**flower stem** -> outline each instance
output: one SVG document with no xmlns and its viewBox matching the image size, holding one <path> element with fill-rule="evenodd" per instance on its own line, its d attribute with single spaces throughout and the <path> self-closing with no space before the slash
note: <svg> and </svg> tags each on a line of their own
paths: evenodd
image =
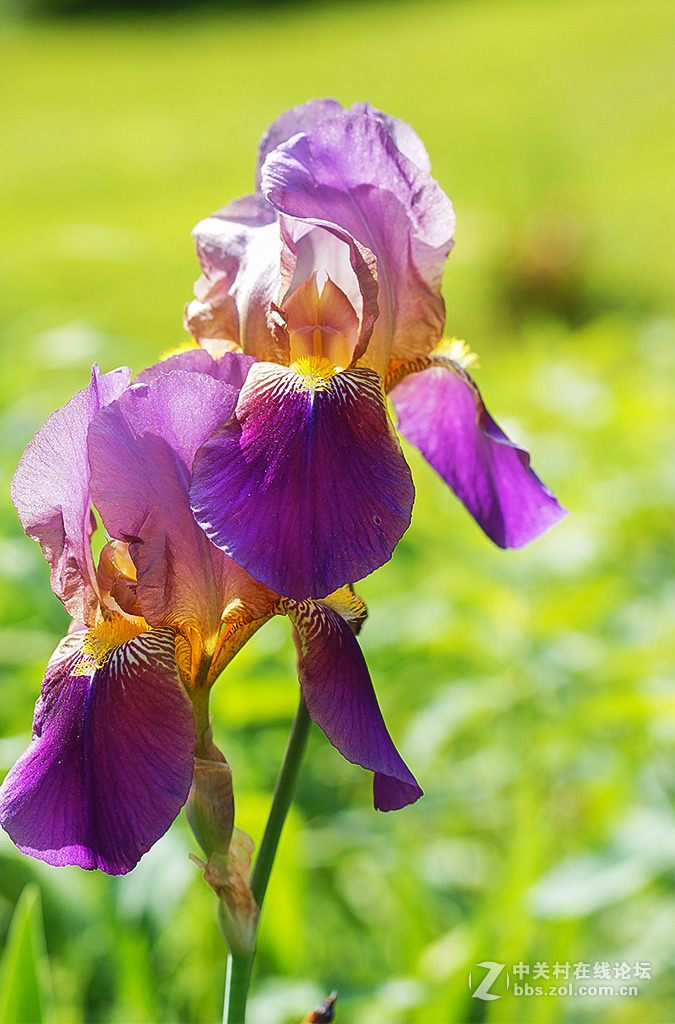
<svg viewBox="0 0 675 1024">
<path fill-rule="evenodd" d="M 250 889 L 260 909 L 263 903 L 283 826 L 293 798 L 298 775 L 308 738 L 311 722 L 304 700 L 301 695 L 289 738 L 284 758 L 276 784 L 267 822 L 250 879 Z M 244 1024 L 246 1003 L 255 952 L 247 957 L 229 955 L 228 959 L 223 1024 Z"/>
</svg>

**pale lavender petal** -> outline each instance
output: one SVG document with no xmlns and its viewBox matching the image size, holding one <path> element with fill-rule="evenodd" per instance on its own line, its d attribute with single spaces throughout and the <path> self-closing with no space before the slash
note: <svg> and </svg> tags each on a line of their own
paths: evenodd
<svg viewBox="0 0 675 1024">
<path fill-rule="evenodd" d="M 304 222 L 281 216 L 280 228 L 283 245 L 281 261 L 281 293 L 283 302 L 315 272 L 327 274 L 334 283 L 344 291 L 360 320 L 359 338 L 354 353 L 354 362 L 363 354 L 370 340 L 375 322 L 379 314 L 377 272 L 374 256 L 347 233 L 334 225 L 316 220 Z"/>
<path fill-rule="evenodd" d="M 343 114 L 343 108 L 337 101 L 331 98 L 312 100 L 287 110 L 276 119 L 261 138 L 256 173 L 256 181 L 259 186 L 262 166 L 268 154 L 281 144 L 297 134 L 306 134 L 325 120 Z M 357 102 L 352 105 L 350 112 L 365 114 L 378 119 L 386 128 L 398 149 L 421 169 L 430 171 L 430 161 L 425 148 L 419 137 L 409 124 L 395 117 L 386 114 L 367 103 Z"/>
<path fill-rule="evenodd" d="M 346 583 L 361 578 L 388 560 L 409 523 L 414 495 L 410 474 L 388 419 L 378 376 L 372 370 L 350 370 L 330 376 L 323 387 L 309 387 L 294 370 L 263 363 L 252 366 L 240 396 L 234 419 L 202 446 L 195 459 L 191 499 L 196 519 L 214 543 L 275 592 L 293 597 L 324 596 Z"/>
<path fill-rule="evenodd" d="M 260 141 L 256 173 L 256 187 L 260 187 L 260 177 L 262 166 L 269 152 L 298 133 L 305 133 L 315 127 L 328 117 L 342 114 L 342 107 L 336 100 L 329 98 L 325 99 L 312 100 L 289 109 L 280 115 L 270 126 L 263 135 Z"/>
<path fill-rule="evenodd" d="M 355 354 L 355 359 L 362 355 L 371 336 L 374 323 L 379 312 L 377 302 L 377 276 L 374 256 L 338 225 L 320 218 L 308 222 L 282 217 L 280 223 L 283 246 L 281 257 L 280 305 L 296 289 L 315 272 L 325 273 L 349 298 L 361 321 L 360 339 Z M 270 127 L 261 139 L 256 176 L 256 181 L 259 187 L 261 169 L 267 155 L 280 144 L 300 132 L 307 132 L 329 117 L 342 114 L 340 103 L 332 99 L 310 101 L 286 111 Z"/>
<path fill-rule="evenodd" d="M 128 385 L 131 372 L 125 367 L 103 375 L 94 365 L 90 384 L 78 393 L 62 408 L 52 414 L 27 447 L 14 476 L 11 487 L 12 499 L 26 533 L 40 544 L 51 571 L 51 586 L 72 617 L 91 623 L 98 593 L 91 553 L 90 537 L 96 525 L 91 512 L 90 477 L 86 440 L 90 423 L 99 410 L 118 397 Z"/>
<path fill-rule="evenodd" d="M 218 339 L 237 345 L 248 355 L 283 362 L 287 354 L 269 324 L 270 305 L 279 298 L 281 242 L 276 213 L 261 195 L 252 195 L 236 200 L 196 225 L 193 231 L 202 274 L 195 286 L 195 300 L 187 305 L 184 327 L 199 341 Z"/>
<path fill-rule="evenodd" d="M 159 375 L 179 370 L 205 374 L 231 385 L 239 392 L 251 366 L 255 362 L 254 358 L 237 352 L 224 352 L 219 358 L 215 358 L 203 348 L 192 348 L 175 354 L 144 370 L 134 378 L 134 383 L 152 384 Z"/>
<path fill-rule="evenodd" d="M 410 125 L 397 118 L 382 112 L 366 103 L 357 102 L 349 109 L 354 113 L 364 113 L 376 118 L 385 126 L 397 149 L 415 164 L 420 169 L 429 173 L 431 169 L 431 163 L 425 147 L 418 135 Z"/>
<path fill-rule="evenodd" d="M 114 874 L 127 873 L 168 828 L 187 798 L 192 776 L 196 738 L 192 707 L 175 664 L 173 630 L 156 630 L 122 643 L 96 664 L 87 649 L 89 634 L 77 633 L 64 640 L 48 665 L 35 713 L 32 743 L 7 776 L 0 790 L 0 823 L 21 851 L 56 866 L 73 864 Z"/>
<path fill-rule="evenodd" d="M 374 796 L 376 809 L 386 811 L 400 808 L 417 800 L 422 794 L 420 787 L 398 753 L 384 723 L 366 664 L 351 625 L 333 608 L 326 603 L 307 601 L 297 602 L 286 601 L 284 609 L 296 628 L 300 686 L 311 718 L 346 759 L 375 773 Z"/>
<path fill-rule="evenodd" d="M 233 413 L 237 397 L 236 388 L 210 376 L 194 372 L 175 371 L 159 375 L 150 385 L 138 384 L 97 416 L 89 432 L 93 498 L 110 536 L 129 542 L 129 550 L 138 572 L 137 595 L 147 621 L 154 625 L 195 623 L 203 634 L 216 634 L 224 607 L 233 597 L 245 598 L 251 591 L 265 595 L 265 590 L 209 542 L 191 515 L 188 496 L 195 450 Z"/>
<path fill-rule="evenodd" d="M 324 228 L 319 228 L 310 223 L 282 217 L 281 224 L 282 238 L 291 251 L 282 267 L 282 278 L 283 300 L 309 279 L 320 268 L 347 296 L 360 319 L 363 314 L 363 301 L 358 279 L 351 265 L 349 243 Z"/>
<path fill-rule="evenodd" d="M 451 203 L 431 176 L 400 152 L 384 121 L 366 112 L 351 111 L 325 119 L 308 133 L 293 137 L 269 153 L 262 170 L 261 187 L 265 196 L 281 214 L 316 223 L 332 224 L 348 234 L 376 257 L 379 286 L 378 299 L 380 314 L 362 362 L 384 374 L 390 359 L 410 360 L 425 354 L 440 341 L 444 320 L 444 306 L 440 293 L 444 264 L 452 246 L 454 215 Z"/>
<path fill-rule="evenodd" d="M 433 467 L 451 487 L 486 534 L 501 548 L 519 548 L 534 540 L 564 517 L 567 512 L 531 468 L 529 454 L 509 440 L 486 410 L 477 387 L 467 373 L 459 367 L 436 366 L 406 377 L 391 390 L 390 397 L 398 416 L 400 433 L 420 450 Z"/>
</svg>

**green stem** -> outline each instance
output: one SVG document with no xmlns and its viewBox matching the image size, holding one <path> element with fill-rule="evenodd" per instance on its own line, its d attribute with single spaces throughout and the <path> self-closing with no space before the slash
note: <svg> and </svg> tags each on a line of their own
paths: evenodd
<svg viewBox="0 0 675 1024">
<path fill-rule="evenodd" d="M 253 962 L 255 954 L 247 957 L 236 956 L 231 953 L 228 955 L 224 1005 L 223 1024 L 244 1024 L 247 998 Z"/>
<path fill-rule="evenodd" d="M 301 695 L 282 764 L 275 788 L 268 819 L 250 879 L 250 889 L 260 909 L 263 903 L 283 826 L 292 800 L 311 725 L 311 721 L 304 700 Z M 247 995 L 255 953 L 247 957 L 229 955 L 228 960 L 223 1024 L 244 1024 Z"/>
</svg>

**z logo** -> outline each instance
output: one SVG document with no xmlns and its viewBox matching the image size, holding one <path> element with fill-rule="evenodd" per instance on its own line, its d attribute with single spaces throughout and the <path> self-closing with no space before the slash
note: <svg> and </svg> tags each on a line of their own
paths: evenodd
<svg viewBox="0 0 675 1024">
<path fill-rule="evenodd" d="M 490 992 L 490 988 L 500 975 L 506 965 L 490 961 L 485 961 L 475 965 L 486 969 L 487 973 L 480 983 L 472 993 L 472 997 L 484 1000 L 494 1000 L 501 997 Z M 510 980 L 509 973 L 506 974 L 506 986 L 508 990 Z M 469 986 L 472 990 L 472 974 L 469 972 Z"/>
</svg>

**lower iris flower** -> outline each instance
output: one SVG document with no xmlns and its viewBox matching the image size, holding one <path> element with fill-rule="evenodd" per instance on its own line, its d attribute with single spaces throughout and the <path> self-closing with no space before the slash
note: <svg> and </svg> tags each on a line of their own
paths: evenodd
<svg viewBox="0 0 675 1024">
<path fill-rule="evenodd" d="M 311 716 L 346 758 L 374 772 L 375 805 L 385 811 L 415 801 L 422 792 L 398 754 L 384 724 L 355 634 L 366 613 L 362 602 L 347 589 L 317 601 L 297 601 L 275 594 L 208 541 L 189 510 L 189 491 L 194 453 L 234 411 L 246 366 L 234 356 L 215 361 L 205 352 L 190 352 L 148 370 L 130 387 L 128 371 L 92 372 L 91 383 L 49 419 L 26 450 L 12 483 L 12 497 L 26 532 L 40 543 L 51 570 L 51 586 L 74 620 L 48 664 L 35 712 L 32 742 L 0 787 L 0 823 L 21 850 L 55 865 L 72 864 L 125 874 L 166 830 L 188 798 L 195 758 L 214 757 L 208 718 L 208 691 L 213 682 L 241 645 L 274 614 L 287 614 L 296 630 L 300 686 Z M 95 507 L 109 536 L 96 565 L 92 553 Z"/>
<path fill-rule="evenodd" d="M 283 113 L 261 139 L 255 194 L 235 201 L 198 224 L 194 231 L 202 272 L 184 322 L 199 344 L 217 356 L 229 349 L 253 358 L 233 414 L 197 453 L 191 495 L 194 516 L 214 543 L 274 591 L 296 598 L 319 597 L 366 575 L 388 559 L 409 524 L 414 496 L 411 478 L 387 410 L 385 394 L 389 389 L 400 432 L 420 450 L 456 493 L 488 536 L 501 547 L 520 547 L 538 536 L 567 514 L 531 469 L 527 452 L 512 443 L 489 416 L 459 348 L 443 341 L 445 312 L 440 290 L 444 265 L 452 247 L 455 220 L 452 205 L 430 173 L 429 158 L 411 127 L 362 103 L 344 111 L 334 100 L 319 100 Z"/>
</svg>

